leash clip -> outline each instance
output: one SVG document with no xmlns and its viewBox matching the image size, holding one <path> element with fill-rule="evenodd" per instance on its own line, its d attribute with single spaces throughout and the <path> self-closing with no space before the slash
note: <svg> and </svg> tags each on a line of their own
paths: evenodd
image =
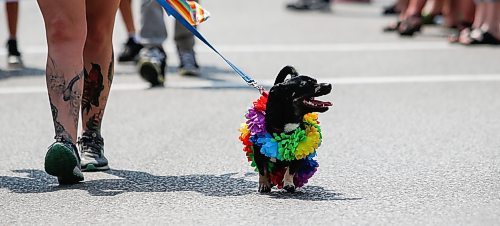
<svg viewBox="0 0 500 226">
<path fill-rule="evenodd" d="M 250 83 L 249 84 L 249 85 L 257 89 L 261 95 L 264 95 L 266 92 L 265 88 L 262 86 L 257 84 L 257 82 L 253 81 Z"/>
</svg>

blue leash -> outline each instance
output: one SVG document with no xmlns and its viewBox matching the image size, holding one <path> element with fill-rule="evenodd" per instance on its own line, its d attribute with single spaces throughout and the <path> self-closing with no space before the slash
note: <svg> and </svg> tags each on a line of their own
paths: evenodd
<svg viewBox="0 0 500 226">
<path fill-rule="evenodd" d="M 166 10 L 167 14 L 172 16 L 199 39 L 209 47 L 215 52 L 234 70 L 248 85 L 257 89 L 258 89 L 261 94 L 265 91 L 263 87 L 257 84 L 257 82 L 231 62 L 225 57 L 214 47 L 205 39 L 201 33 L 199 33 L 197 29 L 193 26 L 169 4 L 163 0 L 155 0 Z"/>
</svg>

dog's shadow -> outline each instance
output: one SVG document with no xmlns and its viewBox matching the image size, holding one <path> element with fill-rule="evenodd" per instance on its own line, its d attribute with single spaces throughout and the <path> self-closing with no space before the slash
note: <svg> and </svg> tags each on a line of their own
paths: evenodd
<svg viewBox="0 0 500 226">
<path fill-rule="evenodd" d="M 87 191 L 91 196 L 114 196 L 129 192 L 174 192 L 189 191 L 213 197 L 240 196 L 256 194 L 256 182 L 245 179 L 252 174 L 241 177 L 234 177 L 235 173 L 219 175 L 206 175 L 200 174 L 176 176 L 157 176 L 145 172 L 126 170 L 117 170 L 115 169 L 104 172 L 118 178 L 115 179 L 108 179 L 92 180 L 73 185 L 62 186 L 58 186 L 56 178 L 48 175 L 44 171 L 33 169 L 23 169 L 21 170 L 13 170 L 13 172 L 23 174 L 22 176 L 0 176 L 0 189 L 7 189 L 14 193 L 42 193 L 55 192 L 61 190 L 70 190 L 74 189 Z M 342 194 L 333 192 L 317 186 L 307 186 L 299 192 L 292 194 L 274 191 L 268 195 L 273 198 L 294 199 L 314 201 L 355 200 L 359 198 L 346 198 Z"/>
</svg>

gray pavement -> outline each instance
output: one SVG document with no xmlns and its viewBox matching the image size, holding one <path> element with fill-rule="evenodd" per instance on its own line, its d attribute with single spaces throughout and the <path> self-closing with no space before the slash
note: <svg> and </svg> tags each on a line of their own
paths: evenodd
<svg viewBox="0 0 500 226">
<path fill-rule="evenodd" d="M 284 0 L 267 1 L 263 0 L 245 1 L 225 0 L 207 1 L 203 4 L 214 16 L 200 27 L 201 31 L 233 61 L 263 84 L 268 85 L 282 65 L 293 64 L 303 73 L 334 83 L 334 92 L 325 99 L 335 102 L 334 108 L 321 116 L 324 139 L 318 158 L 321 167 L 307 186 L 293 196 L 276 190 L 268 196 L 256 193 L 257 176 L 247 163 L 238 140 L 238 129 L 246 109 L 259 94 L 244 85 L 217 56 L 200 44 L 197 48 L 204 75 L 200 78 L 185 78 L 176 74 L 177 61 L 171 39 L 165 46 L 169 51 L 169 74 L 166 89 L 147 89 L 132 65 L 117 64 L 115 82 L 103 126 L 106 150 L 112 170 L 104 173 L 87 173 L 83 184 L 62 187 L 43 171 L 43 160 L 47 146 L 52 142 L 53 130 L 44 80 L 45 46 L 43 23 L 35 1 L 21 1 L 20 45 L 28 69 L 19 72 L 5 71 L 5 50 L 0 50 L 0 163 L 0 225 L 111 224 L 228 225 L 499 225 L 500 219 L 500 83 L 500 48 L 488 47 L 469 48 L 447 44 L 444 37 L 448 31 L 435 27 L 425 28 L 422 34 L 412 39 L 402 39 L 393 34 L 383 34 L 380 28 L 393 18 L 379 16 L 381 6 L 390 1 L 378 1 L 371 5 L 336 4 L 333 13 L 294 13 L 283 10 Z M 116 52 L 125 38 L 123 25 L 118 16 L 114 40 Z M 5 17 L 0 19 L 0 40 L 5 40 Z"/>
</svg>

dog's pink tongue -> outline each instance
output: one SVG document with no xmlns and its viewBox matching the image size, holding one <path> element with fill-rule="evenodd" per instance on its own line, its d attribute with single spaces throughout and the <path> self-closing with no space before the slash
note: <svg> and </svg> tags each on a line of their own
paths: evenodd
<svg viewBox="0 0 500 226">
<path fill-rule="evenodd" d="M 314 100 L 310 100 L 310 103 L 316 106 L 327 107 L 333 106 L 334 105 L 330 102 L 326 101 L 321 101 L 313 99 Z"/>
</svg>

